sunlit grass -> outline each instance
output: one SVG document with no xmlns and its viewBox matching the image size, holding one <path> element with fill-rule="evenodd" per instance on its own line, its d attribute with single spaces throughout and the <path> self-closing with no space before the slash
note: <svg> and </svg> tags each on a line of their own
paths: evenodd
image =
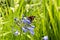
<svg viewBox="0 0 60 40">
<path fill-rule="evenodd" d="M 48 36 L 48 39 L 51 40 L 60 40 L 60 35 L 59 37 L 60 33 L 60 0 L 28 0 L 30 1 L 26 0 L 4 0 L 6 1 L 2 0 L 0 2 L 1 6 L 0 4 L 0 40 L 43 40 L 44 35 L 45 36 Z M 34 31 L 34 35 L 31 35 L 29 32 L 25 33 L 21 30 L 21 27 L 24 26 L 20 23 L 19 23 L 21 26 L 19 26 L 15 23 L 14 18 L 18 18 L 20 21 L 22 19 L 22 15 L 27 16 L 25 17 L 32 16 L 36 16 L 31 24 L 32 25 L 34 25 L 35 26 Z M 17 36 L 14 35 L 14 34 L 18 29 L 18 33 L 19 32 Z"/>
</svg>

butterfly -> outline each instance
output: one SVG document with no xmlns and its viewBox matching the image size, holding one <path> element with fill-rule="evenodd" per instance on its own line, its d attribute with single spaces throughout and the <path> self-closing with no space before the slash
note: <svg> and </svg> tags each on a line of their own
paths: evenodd
<svg viewBox="0 0 60 40">
<path fill-rule="evenodd" d="M 30 16 L 26 18 L 31 21 L 29 22 L 31 22 L 34 20 L 35 16 L 34 16 Z"/>
<path fill-rule="evenodd" d="M 29 16 L 27 17 L 23 17 L 22 22 L 26 24 L 31 24 L 35 17 L 36 16 Z"/>
<path fill-rule="evenodd" d="M 16 24 L 20 25 L 20 24 L 24 23 L 22 24 L 30 25 L 34 19 L 36 17 L 34 16 L 29 16 L 27 17 L 23 17 L 22 20 L 20 20 L 17 18 L 14 19 Z"/>
<path fill-rule="evenodd" d="M 18 20 L 16 17 L 15 21 L 18 21 L 16 23 L 18 26 L 21 26 L 22 25 L 23 26 L 22 29 L 25 32 L 29 31 L 31 34 L 34 35 L 34 28 L 35 26 L 31 25 L 32 21 L 34 20 L 35 16 L 28 16 L 28 17 L 23 17 L 22 20 Z M 22 23 L 18 22 L 21 21 Z M 21 25 L 20 24 L 21 24 Z M 22 24 L 23 24 L 23 25 Z"/>
</svg>

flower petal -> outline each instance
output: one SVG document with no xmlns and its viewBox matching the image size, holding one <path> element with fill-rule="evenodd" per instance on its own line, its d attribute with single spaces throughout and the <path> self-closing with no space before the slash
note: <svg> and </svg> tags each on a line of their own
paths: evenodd
<svg viewBox="0 0 60 40">
<path fill-rule="evenodd" d="M 34 35 L 34 31 L 32 30 L 30 30 L 30 32 L 33 36 Z"/>
<path fill-rule="evenodd" d="M 13 34 L 16 36 L 17 36 L 19 32 L 17 31 Z"/>
<path fill-rule="evenodd" d="M 23 26 L 22 29 L 24 32 L 27 32 L 27 28 L 26 30 Z"/>
<path fill-rule="evenodd" d="M 31 27 L 33 28 L 36 27 L 32 25 Z"/>
<path fill-rule="evenodd" d="M 23 19 L 22 22 L 24 23 L 31 24 L 30 20 L 26 19 Z"/>
<path fill-rule="evenodd" d="M 48 36 L 44 36 L 43 39 L 44 40 L 48 40 Z"/>
<path fill-rule="evenodd" d="M 31 27 L 27 27 L 27 29 L 32 31 L 33 30 L 35 29 Z"/>
<path fill-rule="evenodd" d="M 31 34 L 34 35 L 34 28 L 31 27 L 27 27 Z"/>
</svg>

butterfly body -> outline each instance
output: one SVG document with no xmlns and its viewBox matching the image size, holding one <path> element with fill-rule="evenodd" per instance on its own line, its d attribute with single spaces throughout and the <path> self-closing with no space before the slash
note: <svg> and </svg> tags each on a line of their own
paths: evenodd
<svg viewBox="0 0 60 40">
<path fill-rule="evenodd" d="M 31 21 L 29 22 L 31 22 L 34 20 L 35 16 L 34 16 L 30 16 L 26 18 Z"/>
</svg>

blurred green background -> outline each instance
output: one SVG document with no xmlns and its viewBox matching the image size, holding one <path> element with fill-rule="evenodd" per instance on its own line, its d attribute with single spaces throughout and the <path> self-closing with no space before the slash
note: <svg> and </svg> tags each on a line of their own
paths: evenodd
<svg viewBox="0 0 60 40">
<path fill-rule="evenodd" d="M 43 35 L 44 36 L 48 36 L 48 39 L 51 40 L 60 40 L 60 0 L 0 0 L 0 40 L 42 40 Z M 32 23 L 35 27 L 34 29 L 34 33 L 35 33 L 32 37 L 32 35 L 28 33 L 24 34 L 23 33 L 20 29 L 19 26 L 17 26 L 14 22 L 14 18 L 16 18 L 16 17 L 20 19 L 21 19 L 23 14 L 26 16 L 32 16 L 30 15 L 35 16 L 36 16 L 36 17 Z M 13 34 L 17 29 L 20 33 L 18 36 L 14 36 Z M 14 32 L 12 31 L 14 28 Z M 22 24 L 22 26 L 23 26 L 23 25 Z M 13 27 L 13 28 L 12 29 L 12 27 Z"/>
</svg>

